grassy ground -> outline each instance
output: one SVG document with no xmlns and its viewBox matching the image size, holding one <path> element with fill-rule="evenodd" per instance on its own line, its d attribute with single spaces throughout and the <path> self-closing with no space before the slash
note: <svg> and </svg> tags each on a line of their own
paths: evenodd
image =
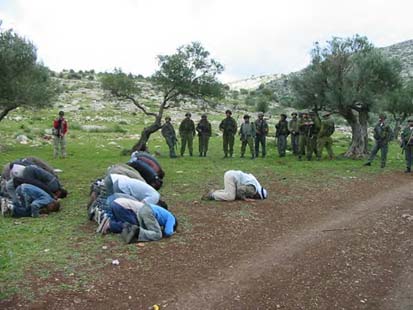
<svg viewBox="0 0 413 310">
<path fill-rule="evenodd" d="M 100 112 L 101 120 L 89 121 L 113 129 L 102 132 L 89 132 L 82 130 L 81 126 L 89 122 L 88 118 L 97 116 L 86 112 L 80 114 L 67 113 L 70 129 L 67 141 L 68 158 L 64 159 L 52 159 L 52 144 L 42 138 L 45 130 L 49 128 L 52 120 L 57 111 L 25 112 L 22 119 L 14 120 L 6 119 L 0 123 L 1 143 L 4 148 L 0 152 L 0 165 L 25 156 L 38 156 L 63 171 L 60 175 L 63 184 L 69 191 L 69 196 L 63 202 L 63 211 L 40 219 L 25 218 L 17 219 L 8 217 L 0 219 L 0 299 L 6 298 L 15 293 L 30 299 L 34 294 L 22 283 L 30 276 L 48 279 L 56 273 L 69 280 L 64 283 L 49 281 L 49 286 L 41 288 L 44 291 L 60 289 L 78 290 L 86 283 L 93 281 L 98 271 L 106 262 L 95 259 L 103 250 L 104 240 L 93 232 L 94 225 L 87 221 L 85 207 L 91 181 L 103 175 L 107 167 L 112 164 L 126 162 L 129 157 L 121 155 L 121 150 L 130 147 L 136 140 L 135 134 L 140 132 L 145 119 L 140 115 L 123 115 L 107 110 Z M 273 139 L 268 139 L 268 157 L 254 160 L 239 158 L 240 142 L 236 141 L 234 159 L 222 159 L 222 140 L 218 137 L 211 138 L 208 158 L 186 157 L 169 160 L 167 146 L 157 132 L 151 139 L 149 148 L 162 154 L 159 159 L 167 175 L 161 193 L 173 210 L 190 201 L 199 200 L 201 195 L 210 189 L 222 187 L 224 172 L 229 169 L 238 169 L 254 173 L 264 186 L 274 181 L 287 183 L 292 186 L 296 185 L 312 187 L 322 186 L 326 180 L 331 184 L 338 181 L 361 178 L 368 174 L 378 174 L 382 172 L 377 161 L 370 168 L 362 167 L 362 161 L 339 159 L 332 161 L 299 161 L 289 153 L 286 158 L 279 158 L 276 152 Z M 402 170 L 405 165 L 396 142 L 390 148 L 387 170 Z M 334 153 L 339 154 L 345 151 L 348 141 L 337 134 Z M 18 134 L 24 134 L 33 139 L 29 144 L 18 144 L 13 141 Z M 188 231 L 195 225 L 181 212 L 180 224 Z M 122 252 L 130 259 L 136 259 L 136 247 Z M 116 236 L 107 236 L 113 243 L 115 247 L 125 248 Z M 248 216 L 250 210 L 247 204 L 237 216 Z M 269 195 L 277 195 L 275 188 L 270 188 Z M 222 115 L 215 115 L 212 120 L 218 121 Z M 16 111 L 11 117 L 20 116 L 21 112 Z M 75 273 L 77 281 L 69 281 Z M 117 116 L 122 120 L 107 120 Z M 195 155 L 199 143 L 195 140 Z M 297 199 L 294 197 L 284 197 L 281 199 Z M 186 242 L 178 238 L 178 242 Z"/>
</svg>

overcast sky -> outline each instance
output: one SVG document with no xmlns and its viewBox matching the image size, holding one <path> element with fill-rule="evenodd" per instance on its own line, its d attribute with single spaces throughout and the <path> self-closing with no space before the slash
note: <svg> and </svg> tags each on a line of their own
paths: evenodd
<svg viewBox="0 0 413 310">
<path fill-rule="evenodd" d="M 151 75 L 157 68 L 156 55 L 173 53 L 177 47 L 195 41 L 200 41 L 211 54 L 226 67 L 221 80 L 228 81 L 266 74 L 287 73 L 304 68 L 309 62 L 309 53 L 315 41 L 324 42 L 334 36 L 350 37 L 357 33 L 368 37 L 375 46 L 381 47 L 408 40 L 413 38 L 413 0 L 283 0 L 134 0 L 0 0 L 0 18 L 3 22 L 2 29 L 12 28 L 18 33 L 30 39 L 38 48 L 38 55 L 45 65 L 56 71 L 64 69 L 110 71 L 115 67 L 136 74 Z"/>
</svg>

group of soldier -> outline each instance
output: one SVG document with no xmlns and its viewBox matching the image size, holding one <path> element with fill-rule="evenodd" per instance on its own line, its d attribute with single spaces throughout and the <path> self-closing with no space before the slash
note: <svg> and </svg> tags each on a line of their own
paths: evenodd
<svg viewBox="0 0 413 310">
<path fill-rule="evenodd" d="M 314 111 L 309 113 L 305 112 L 299 113 L 293 112 L 291 115 L 291 120 L 287 121 L 287 114 L 281 114 L 280 119 L 275 126 L 278 153 L 280 157 L 285 157 L 287 146 L 287 139 L 290 134 L 292 152 L 301 160 L 303 155 L 310 161 L 314 152 L 317 159 L 321 159 L 323 149 L 326 148 L 330 159 L 334 157 L 332 146 L 332 140 L 331 136 L 334 132 L 335 126 L 330 112 L 324 112 L 321 119 Z M 241 159 L 245 156 L 247 145 L 249 148 L 252 160 L 260 156 L 260 147 L 262 157 L 266 157 L 266 138 L 269 131 L 269 127 L 267 122 L 264 118 L 264 113 L 259 112 L 256 120 L 251 123 L 249 114 L 244 115 L 239 131 L 237 123 L 230 110 L 225 110 L 226 117 L 219 123 L 219 129 L 222 133 L 224 158 L 233 157 L 234 151 L 235 136 L 238 132 L 241 142 Z M 185 119 L 180 123 L 179 130 L 181 140 L 180 155 L 183 157 L 188 144 L 189 155 L 193 157 L 193 140 L 197 132 L 199 139 L 199 156 L 204 157 L 207 155 L 209 139 L 212 133 L 211 128 L 211 124 L 208 120 L 206 114 L 202 114 L 201 119 L 196 126 L 191 117 L 191 113 L 185 113 Z M 169 116 L 165 118 L 165 123 L 162 128 L 162 134 L 169 148 L 170 158 L 177 158 L 175 150 L 178 142 L 174 128 L 171 122 L 171 118 Z"/>
</svg>

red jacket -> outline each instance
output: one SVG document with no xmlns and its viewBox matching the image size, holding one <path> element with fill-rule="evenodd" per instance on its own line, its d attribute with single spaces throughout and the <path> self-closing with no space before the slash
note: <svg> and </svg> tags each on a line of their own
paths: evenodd
<svg viewBox="0 0 413 310">
<path fill-rule="evenodd" d="M 56 130 L 57 134 L 55 135 L 59 136 L 63 136 L 67 133 L 68 129 L 68 125 L 66 120 L 63 118 L 58 118 L 54 120 L 53 126 Z"/>
</svg>

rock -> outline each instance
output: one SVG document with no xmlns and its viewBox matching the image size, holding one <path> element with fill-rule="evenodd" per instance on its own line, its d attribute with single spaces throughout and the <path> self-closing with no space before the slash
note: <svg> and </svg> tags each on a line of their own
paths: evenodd
<svg viewBox="0 0 413 310">
<path fill-rule="evenodd" d="M 21 144 L 28 144 L 29 140 L 29 138 L 27 136 L 23 135 L 19 135 L 15 138 L 17 139 L 15 140 Z"/>
</svg>

